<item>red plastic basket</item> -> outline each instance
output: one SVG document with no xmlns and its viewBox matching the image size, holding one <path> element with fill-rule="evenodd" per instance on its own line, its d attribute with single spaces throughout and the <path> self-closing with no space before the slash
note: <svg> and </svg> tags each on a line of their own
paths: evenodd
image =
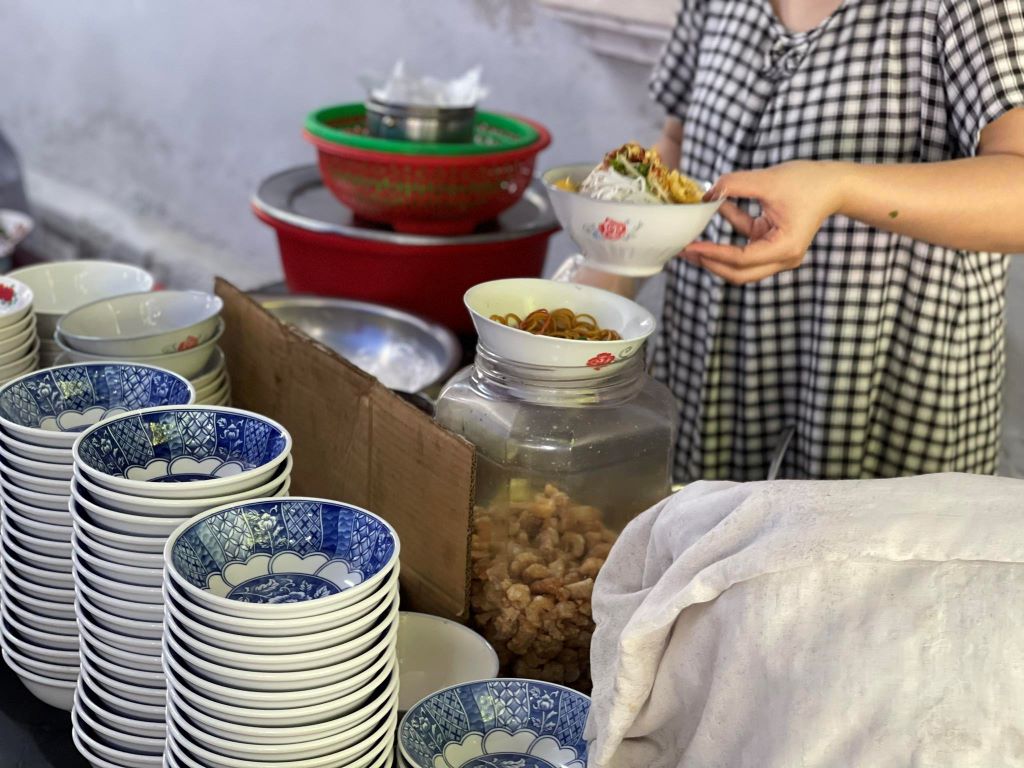
<svg viewBox="0 0 1024 768">
<path fill-rule="evenodd" d="M 549 132 L 537 123 L 517 117 L 536 129 L 539 137 L 532 143 L 519 149 L 468 155 L 415 155 L 372 151 L 329 141 L 305 131 L 304 136 L 318 149 L 319 165 L 324 183 L 336 198 L 366 220 L 390 224 L 397 232 L 439 235 L 470 234 L 478 224 L 494 218 L 518 201 L 531 181 L 537 156 L 551 141 Z"/>
<path fill-rule="evenodd" d="M 306 230 L 276 219 L 254 206 L 253 210 L 258 217 L 276 230 L 286 282 L 291 292 L 336 296 L 373 302 L 404 309 L 443 324 L 457 332 L 472 332 L 472 323 L 463 303 L 463 295 L 472 286 L 490 280 L 511 277 L 539 276 L 542 272 L 549 238 L 558 227 L 517 239 L 483 243 L 412 246 Z"/>
</svg>

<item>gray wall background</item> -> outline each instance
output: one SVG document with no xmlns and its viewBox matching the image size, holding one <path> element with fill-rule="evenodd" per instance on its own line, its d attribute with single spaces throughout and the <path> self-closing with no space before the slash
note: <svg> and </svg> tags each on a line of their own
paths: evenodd
<svg viewBox="0 0 1024 768">
<path fill-rule="evenodd" d="M 317 106 L 361 98 L 356 78 L 361 72 L 387 70 L 399 55 L 421 71 L 452 76 L 480 63 L 493 90 L 485 107 L 533 116 L 551 129 L 556 141 L 541 158 L 541 165 L 593 157 L 626 138 L 651 140 L 660 118 L 646 97 L 646 68 L 597 56 L 584 46 L 577 31 L 539 10 L 527 0 L 261 0 L 0 0 L 0 24 L 6 33 L 0 51 L 0 71 L 5 72 L 0 125 L 18 149 L 29 172 L 30 197 L 64 222 L 72 256 L 78 240 L 107 242 L 114 255 L 144 261 L 174 284 L 199 284 L 217 272 L 249 288 L 280 278 L 273 235 L 249 213 L 248 198 L 262 178 L 285 167 L 314 161 L 314 152 L 299 135 L 305 114 Z M 1016 396 L 1024 380 L 1024 282 L 1016 268 L 1011 279 L 1004 471 L 1024 476 L 1024 406 Z M 569 254 L 572 245 L 562 236 L 553 242 L 552 259 Z"/>
</svg>

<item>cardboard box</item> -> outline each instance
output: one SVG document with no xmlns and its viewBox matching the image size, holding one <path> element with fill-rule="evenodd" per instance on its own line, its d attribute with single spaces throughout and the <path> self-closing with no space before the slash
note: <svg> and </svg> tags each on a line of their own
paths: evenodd
<svg viewBox="0 0 1024 768">
<path fill-rule="evenodd" d="M 215 291 L 224 301 L 225 332 L 220 343 L 225 352 L 235 406 L 270 416 L 285 426 L 293 437 L 294 464 L 291 493 L 345 501 L 377 513 L 394 526 L 400 538 L 402 604 L 405 609 L 426 612 L 465 622 L 469 613 L 469 547 L 473 505 L 475 450 L 471 444 L 435 424 L 431 418 L 332 351 L 293 327 L 285 325 L 228 282 L 218 278 Z"/>
</svg>

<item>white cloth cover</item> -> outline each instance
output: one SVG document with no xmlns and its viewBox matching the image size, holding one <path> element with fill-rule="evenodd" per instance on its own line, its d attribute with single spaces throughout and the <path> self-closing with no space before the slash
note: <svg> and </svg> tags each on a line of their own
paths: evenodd
<svg viewBox="0 0 1024 768">
<path fill-rule="evenodd" d="M 641 515 L 623 532 L 596 582 L 593 605 L 597 628 L 592 645 L 593 703 L 586 733 L 590 744 L 589 768 L 860 768 L 918 767 L 985 768 L 1024 766 L 1024 480 L 945 474 L 890 480 L 695 484 Z"/>
</svg>

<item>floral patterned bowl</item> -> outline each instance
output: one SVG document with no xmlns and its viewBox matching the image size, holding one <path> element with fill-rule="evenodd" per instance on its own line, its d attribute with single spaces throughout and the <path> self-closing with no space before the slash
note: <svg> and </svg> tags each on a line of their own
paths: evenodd
<svg viewBox="0 0 1024 768">
<path fill-rule="evenodd" d="M 655 331 L 656 321 L 652 314 L 636 302 L 605 290 L 577 284 L 534 278 L 511 278 L 478 284 L 466 292 L 464 301 L 471 315 L 482 347 L 504 359 L 522 364 L 565 369 L 574 379 L 596 375 L 613 365 L 633 357 L 643 349 L 645 341 Z M 490 319 L 493 314 L 503 316 L 512 313 L 523 319 L 534 310 L 567 307 L 576 313 L 592 315 L 601 327 L 617 331 L 622 338 L 616 341 L 571 340 L 532 334 Z"/>
<path fill-rule="evenodd" d="M 406 713 L 399 727 L 399 742 L 402 758 L 413 768 L 585 768 L 587 748 L 583 733 L 589 711 L 590 698 L 565 687 L 533 680 L 508 678 L 485 680 L 452 686 L 427 696 Z"/>
<path fill-rule="evenodd" d="M 666 263 L 701 234 L 720 206 L 721 201 L 690 204 L 662 205 L 599 200 L 559 188 L 555 183 L 568 178 L 577 184 L 582 182 L 594 167 L 586 163 L 552 168 L 543 177 L 556 215 L 562 226 L 581 250 L 588 263 L 597 269 L 622 275 L 642 277 L 659 273 Z"/>
<path fill-rule="evenodd" d="M 74 444 L 75 463 L 88 479 L 110 490 L 143 497 L 164 499 L 203 498 L 234 493 L 263 484 L 272 477 L 290 454 L 292 441 L 284 427 L 269 418 L 247 411 L 222 407 L 192 406 L 151 408 L 105 421 L 86 430 Z"/>
<path fill-rule="evenodd" d="M 188 380 L 181 376 L 153 366 L 104 362 L 100 363 L 66 365 L 27 374 L 0 387 L 0 425 L 10 439 L 38 446 L 66 449 L 70 448 L 81 431 L 103 419 L 122 413 L 152 406 L 173 405 L 186 405 L 194 399 L 194 391 Z"/>
<path fill-rule="evenodd" d="M 164 552 L 165 573 L 187 599 L 223 614 L 245 618 L 295 618 L 322 614 L 354 603 L 381 587 L 398 561 L 399 539 L 389 524 L 366 510 L 338 502 L 302 496 L 258 500 L 213 509 L 181 525 L 169 538 Z"/>
</svg>

